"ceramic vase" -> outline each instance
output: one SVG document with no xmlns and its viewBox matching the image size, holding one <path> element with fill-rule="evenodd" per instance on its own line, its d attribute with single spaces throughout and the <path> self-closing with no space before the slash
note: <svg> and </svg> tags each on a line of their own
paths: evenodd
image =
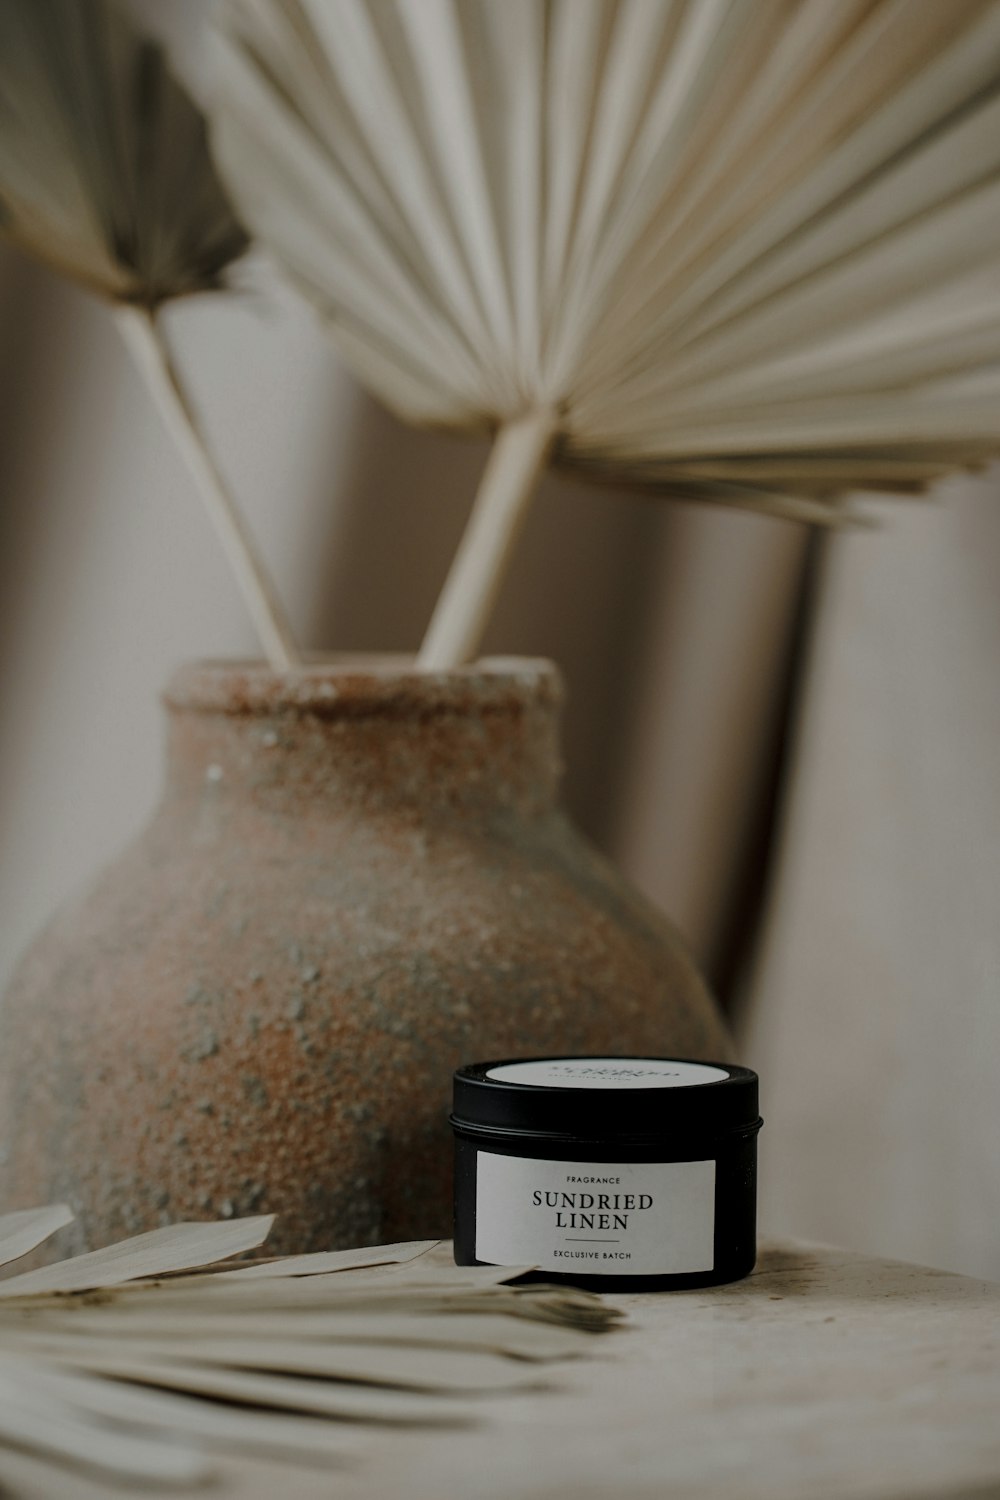
<svg viewBox="0 0 1000 1500">
<path fill-rule="evenodd" d="M 163 802 L 139 840 L 41 934 L 19 968 L 0 1014 L 0 1208 L 67 1200 L 78 1214 L 78 1250 L 174 1220 L 272 1211 L 281 1215 L 271 1245 L 283 1253 L 450 1233 L 451 1214 L 450 1077 L 456 1065 L 486 1057 L 571 1052 L 646 1053 L 725 1058 L 730 1050 L 719 1016 L 676 932 L 578 833 L 557 806 L 559 674 L 545 661 L 499 661 L 439 675 L 417 673 L 409 664 L 377 660 L 316 667 L 292 678 L 253 665 L 199 664 L 181 670 L 167 690 L 168 768 Z"/>
</svg>

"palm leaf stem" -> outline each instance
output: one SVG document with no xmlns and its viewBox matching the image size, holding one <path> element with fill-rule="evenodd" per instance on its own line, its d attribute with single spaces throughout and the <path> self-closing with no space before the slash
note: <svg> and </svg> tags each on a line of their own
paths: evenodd
<svg viewBox="0 0 1000 1500">
<path fill-rule="evenodd" d="M 302 668 L 302 659 L 283 606 L 245 520 L 212 453 L 197 412 L 183 382 L 157 316 L 144 308 L 121 304 L 114 313 L 126 345 L 145 381 L 152 399 L 193 476 L 211 522 L 222 545 L 271 668 L 280 672 L 294 672 Z"/>
<path fill-rule="evenodd" d="M 418 668 L 436 672 L 456 668 L 474 656 L 489 618 L 517 540 L 528 513 L 538 479 L 557 430 L 557 415 L 551 408 L 543 408 L 503 424 L 498 431 L 467 525 L 419 653 Z"/>
</svg>

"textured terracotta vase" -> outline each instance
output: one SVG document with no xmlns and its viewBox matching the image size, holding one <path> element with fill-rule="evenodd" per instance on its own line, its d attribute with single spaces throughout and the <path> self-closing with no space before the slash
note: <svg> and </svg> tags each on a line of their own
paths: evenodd
<svg viewBox="0 0 1000 1500">
<path fill-rule="evenodd" d="M 450 1224 L 449 1078 L 456 1064 L 492 1055 L 609 1050 L 725 1057 L 728 1039 L 703 985 L 670 926 L 583 840 L 557 808 L 559 678 L 547 662 L 505 661 L 431 677 L 384 660 L 280 676 L 255 666 L 203 665 L 182 669 L 167 691 L 170 741 L 166 795 L 149 828 L 76 904 L 56 917 L 23 961 L 0 1015 L 0 1207 L 66 1200 L 80 1213 L 80 1248 L 174 1219 L 278 1211 L 275 1246 L 285 1251 L 446 1234 Z"/>
</svg>

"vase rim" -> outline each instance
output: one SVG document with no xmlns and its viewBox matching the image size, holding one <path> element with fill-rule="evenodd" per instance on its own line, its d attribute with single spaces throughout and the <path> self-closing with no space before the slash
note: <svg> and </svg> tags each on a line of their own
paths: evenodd
<svg viewBox="0 0 1000 1500">
<path fill-rule="evenodd" d="M 259 660 L 203 660 L 187 662 L 176 670 L 162 695 L 168 709 L 224 715 L 249 716 L 294 713 L 337 718 L 373 714 L 498 711 L 559 704 L 563 693 L 561 674 L 553 661 L 543 658 L 491 656 L 445 672 L 419 669 L 413 656 L 376 653 L 345 653 L 341 655 L 310 658 L 299 671 L 280 671 Z"/>
</svg>

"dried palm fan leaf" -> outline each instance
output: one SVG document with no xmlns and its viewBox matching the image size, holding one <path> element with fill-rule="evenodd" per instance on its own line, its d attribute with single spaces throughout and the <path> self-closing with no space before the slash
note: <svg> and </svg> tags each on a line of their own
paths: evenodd
<svg viewBox="0 0 1000 1500">
<path fill-rule="evenodd" d="M 950 468 L 980 462 L 1000 448 L 1000 7 L 995 0 L 753 0 L 226 0 L 213 137 L 223 174 L 245 219 L 321 311 L 341 349 L 370 387 L 404 418 L 423 424 L 498 430 L 479 496 L 423 649 L 428 667 L 458 662 L 472 653 L 544 459 L 677 495 L 814 521 L 842 519 L 844 490 L 917 490 Z"/>
<path fill-rule="evenodd" d="M 167 68 L 161 47 L 139 33 L 111 0 L 0 0 L 0 230 L 24 249 L 111 303 L 126 341 L 171 432 L 191 468 L 268 655 L 277 667 L 294 667 L 299 658 L 286 617 L 251 536 L 207 444 L 198 415 L 184 387 L 157 315 L 164 304 L 183 296 L 222 289 L 227 268 L 247 248 L 248 238 L 226 199 L 207 148 L 204 117 Z"/>
<path fill-rule="evenodd" d="M 257 1455 L 326 1468 L 332 1462 L 362 1458 L 367 1446 L 394 1427 L 464 1425 L 488 1416 L 491 1396 L 544 1387 L 543 1365 L 584 1353 L 592 1334 L 611 1327 L 621 1314 L 595 1296 L 560 1287 L 508 1285 L 518 1268 L 455 1267 L 443 1246 L 425 1241 L 251 1262 L 232 1269 L 220 1263 L 260 1247 L 272 1224 L 271 1216 L 224 1222 L 175 1224 L 113 1246 L 0 1280 L 0 1489 L 17 1495 L 16 1479 L 5 1482 L 4 1453 L 26 1449 L 52 1469 L 51 1494 L 58 1494 L 66 1466 L 133 1483 L 197 1484 L 213 1474 L 213 1456 Z M 0 1216 L 0 1266 L 9 1266 L 73 1219 L 68 1209 L 58 1206 Z"/>
</svg>

